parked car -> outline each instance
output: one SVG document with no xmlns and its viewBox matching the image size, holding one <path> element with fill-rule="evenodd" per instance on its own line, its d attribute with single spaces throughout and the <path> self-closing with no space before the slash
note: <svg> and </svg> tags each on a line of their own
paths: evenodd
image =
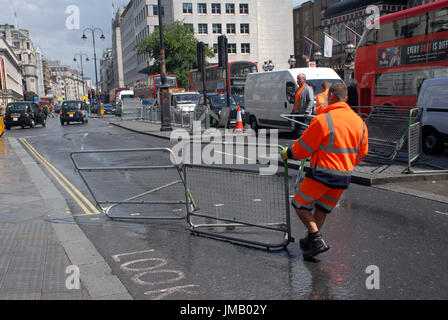
<svg viewBox="0 0 448 320">
<path fill-rule="evenodd" d="M 42 127 L 46 127 L 46 122 L 47 116 L 44 111 L 39 109 L 39 107 L 35 102 L 13 102 L 8 104 L 6 108 L 5 119 L 5 128 L 8 130 L 15 126 L 20 126 L 24 128 L 28 126 L 32 128 L 37 125 L 42 125 Z"/>
<path fill-rule="evenodd" d="M 114 106 L 111 104 L 104 104 L 103 107 L 104 109 L 104 113 L 107 114 L 115 114 L 115 106 Z"/>
<path fill-rule="evenodd" d="M 227 106 L 227 98 L 226 94 L 214 93 L 206 93 L 206 99 L 207 99 L 206 103 L 214 113 L 218 116 L 219 120 L 217 120 L 210 116 L 210 125 L 218 127 L 219 126 L 229 126 L 231 127 L 236 125 L 236 121 L 238 105 L 233 96 L 230 94 L 230 110 L 226 110 Z M 205 108 L 204 101 L 204 96 L 200 94 L 200 96 L 194 110 L 194 118 L 197 122 L 201 116 L 204 112 Z M 227 117 L 228 121 L 226 123 L 223 117 Z"/>
<path fill-rule="evenodd" d="M 66 101 L 63 101 L 62 106 L 61 104 L 60 119 L 61 125 L 64 125 L 64 123 L 77 122 L 88 123 L 88 112 L 87 106 L 83 101 L 79 100 L 70 100 Z"/>
<path fill-rule="evenodd" d="M 420 89 L 417 103 L 417 107 L 421 109 L 422 115 L 421 123 L 422 127 L 422 147 L 424 152 L 428 154 L 440 154 L 445 148 L 444 144 L 448 142 L 448 93 L 447 89 L 448 83 L 448 76 L 443 77 L 426 79 L 423 83 Z"/>
<path fill-rule="evenodd" d="M 196 105 L 198 101 L 198 99 L 200 95 L 198 92 L 182 92 L 178 93 L 171 93 L 170 98 L 170 107 L 174 109 L 177 112 L 193 112 Z"/>
</svg>

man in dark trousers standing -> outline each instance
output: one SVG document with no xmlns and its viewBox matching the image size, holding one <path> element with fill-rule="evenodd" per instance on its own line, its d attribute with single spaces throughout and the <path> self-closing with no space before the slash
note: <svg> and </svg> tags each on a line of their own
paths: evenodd
<svg viewBox="0 0 448 320">
<path fill-rule="evenodd" d="M 347 103 L 350 107 L 354 107 L 359 106 L 359 99 L 357 89 L 357 80 L 355 79 L 351 79 L 349 87 L 347 88 L 348 94 L 348 98 Z"/>
</svg>

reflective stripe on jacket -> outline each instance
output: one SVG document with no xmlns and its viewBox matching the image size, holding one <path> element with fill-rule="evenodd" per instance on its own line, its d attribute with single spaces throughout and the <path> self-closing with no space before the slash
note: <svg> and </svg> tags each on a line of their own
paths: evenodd
<svg viewBox="0 0 448 320">
<path fill-rule="evenodd" d="M 327 107 L 321 114 L 316 116 L 302 135 L 288 150 L 288 156 L 295 159 L 304 159 L 311 156 L 311 161 L 312 171 L 306 174 L 307 176 L 331 188 L 343 189 L 347 189 L 350 183 L 352 171 L 359 162 L 363 161 L 368 152 L 368 130 L 362 119 L 344 102 L 337 102 Z"/>
<path fill-rule="evenodd" d="M 326 107 L 328 107 L 328 95 L 329 89 L 327 89 L 327 90 L 317 95 L 316 100 L 316 113 L 317 115 L 321 114 Z"/>
</svg>

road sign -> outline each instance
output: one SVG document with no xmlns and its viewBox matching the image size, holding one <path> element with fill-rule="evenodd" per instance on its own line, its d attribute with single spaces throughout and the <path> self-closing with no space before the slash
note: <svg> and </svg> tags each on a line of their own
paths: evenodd
<svg viewBox="0 0 448 320">
<path fill-rule="evenodd" d="M 82 100 L 85 101 L 89 100 L 88 99 L 88 96 L 82 96 Z"/>
</svg>

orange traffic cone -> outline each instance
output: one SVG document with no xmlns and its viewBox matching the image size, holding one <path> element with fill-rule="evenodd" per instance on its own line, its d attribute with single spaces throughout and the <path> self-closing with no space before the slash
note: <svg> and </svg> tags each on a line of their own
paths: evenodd
<svg viewBox="0 0 448 320">
<path fill-rule="evenodd" d="M 234 131 L 235 132 L 244 132 L 244 124 L 243 124 L 241 112 L 240 105 L 238 105 L 237 117 L 236 121 L 236 125 Z"/>
</svg>

